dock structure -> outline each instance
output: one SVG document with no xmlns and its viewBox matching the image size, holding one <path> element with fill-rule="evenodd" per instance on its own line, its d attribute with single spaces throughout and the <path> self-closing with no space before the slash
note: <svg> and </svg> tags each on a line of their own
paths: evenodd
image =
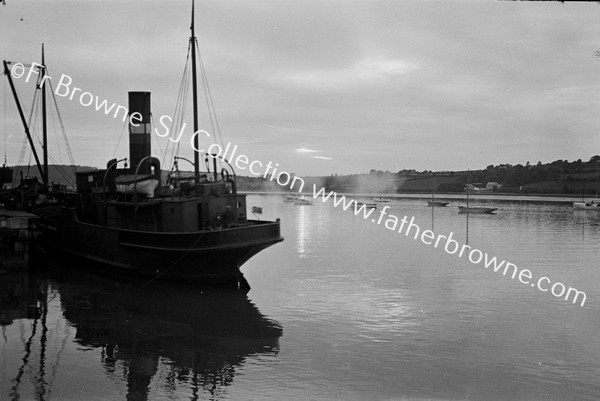
<svg viewBox="0 0 600 401">
<path fill-rule="evenodd" d="M 30 213 L 20 211 L 0 210 L 0 273 L 14 271 L 23 270 L 29 268 L 31 244 L 34 234 L 35 223 L 38 217 Z"/>
</svg>

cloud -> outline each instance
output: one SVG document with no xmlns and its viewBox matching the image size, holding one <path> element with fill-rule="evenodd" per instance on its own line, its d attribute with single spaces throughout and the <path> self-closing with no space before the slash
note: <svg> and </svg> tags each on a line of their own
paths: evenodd
<svg viewBox="0 0 600 401">
<path fill-rule="evenodd" d="M 299 148 L 295 149 L 295 152 L 300 153 L 316 153 L 319 151 L 315 150 L 306 148 Z"/>
<path fill-rule="evenodd" d="M 317 88 L 322 89 L 330 89 L 383 81 L 404 74 L 419 67 L 417 65 L 398 59 L 387 59 L 380 57 L 368 57 L 357 61 L 353 65 L 339 69 L 292 71 L 276 74 L 276 80 L 296 86 Z"/>
<path fill-rule="evenodd" d="M 295 152 L 303 154 L 318 153 L 322 152 L 321 151 L 307 148 L 299 148 L 295 149 Z M 316 155 L 312 157 L 316 159 L 327 160 L 333 160 L 333 158 L 322 156 L 321 156 Z"/>
<path fill-rule="evenodd" d="M 303 154 L 315 153 L 319 153 L 322 151 L 312 149 L 304 148 L 298 148 L 294 150 L 296 151 L 295 152 Z M 316 159 L 327 160 L 332 160 L 334 159 L 329 157 L 316 155 L 312 157 Z"/>
</svg>

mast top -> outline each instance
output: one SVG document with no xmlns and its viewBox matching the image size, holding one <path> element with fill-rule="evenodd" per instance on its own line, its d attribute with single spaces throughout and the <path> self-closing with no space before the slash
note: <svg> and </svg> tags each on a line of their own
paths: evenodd
<svg viewBox="0 0 600 401">
<path fill-rule="evenodd" d="M 194 5 L 195 1 L 193 0 L 192 1 L 192 5 L 191 20 L 191 24 L 190 28 L 192 33 L 192 39 L 195 39 L 194 28 Z"/>
</svg>

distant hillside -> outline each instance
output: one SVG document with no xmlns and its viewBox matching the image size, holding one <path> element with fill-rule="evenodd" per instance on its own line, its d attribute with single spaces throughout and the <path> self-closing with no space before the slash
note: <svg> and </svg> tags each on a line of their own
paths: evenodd
<svg viewBox="0 0 600 401">
<path fill-rule="evenodd" d="M 600 156 L 594 156 L 588 161 L 577 160 L 572 162 L 560 160 L 544 164 L 540 162 L 533 165 L 528 162 L 524 165 L 519 164 L 514 166 L 509 164 L 489 165 L 485 169 L 468 171 L 444 171 L 440 172 L 407 170 L 402 170 L 396 173 L 385 171 L 371 170 L 369 174 L 337 175 L 318 177 L 305 177 L 305 191 L 311 191 L 312 184 L 337 192 L 368 193 L 431 193 L 434 188 L 437 193 L 463 193 L 467 183 L 472 184 L 474 190 L 509 193 L 548 194 L 582 194 L 595 195 L 600 188 Z M 239 181 L 239 190 L 254 191 L 287 191 L 274 182 L 258 177 L 245 177 Z"/>
</svg>

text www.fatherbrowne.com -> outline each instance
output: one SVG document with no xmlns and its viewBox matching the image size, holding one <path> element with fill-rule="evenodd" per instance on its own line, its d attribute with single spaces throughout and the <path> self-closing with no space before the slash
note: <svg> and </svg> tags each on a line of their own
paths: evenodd
<svg viewBox="0 0 600 401">
<path fill-rule="evenodd" d="M 385 206 L 378 214 L 371 218 L 371 222 L 379 225 L 383 222 L 385 228 L 406 236 L 411 236 L 415 240 L 420 240 L 423 244 L 441 248 L 450 255 L 455 255 L 460 258 L 466 257 L 473 264 L 483 266 L 487 269 L 492 269 L 496 273 L 501 272 L 505 276 L 509 276 L 513 279 L 517 278 L 523 284 L 534 287 L 543 292 L 549 292 L 555 297 L 570 300 L 575 304 L 580 300 L 580 306 L 584 306 L 587 298 L 586 293 L 558 282 L 551 285 L 552 281 L 546 276 L 533 281 L 533 273 L 528 269 L 521 269 L 515 264 L 493 257 L 478 249 L 465 244 L 461 244 L 453 238 L 452 231 L 447 235 L 436 234 L 430 230 L 421 230 L 413 217 L 404 216 L 400 219 L 395 215 L 386 213 L 390 206 Z M 341 207 L 344 211 L 351 210 L 356 216 L 360 216 L 366 220 L 370 218 L 375 209 L 367 207 L 363 204 L 359 205 L 354 199 L 338 194 L 334 191 L 327 192 L 324 188 L 317 189 L 317 186 L 313 184 L 313 199 L 321 199 L 323 203 L 332 200 L 334 207 Z"/>
<path fill-rule="evenodd" d="M 514 264 L 504 260 L 500 261 L 495 257 L 491 257 L 485 252 L 454 240 L 452 231 L 447 235 L 437 235 L 431 230 L 421 231 L 420 227 L 414 222 L 415 218 L 406 216 L 401 219 L 386 212 L 390 207 L 386 206 L 380 211 L 377 219 L 372 217 L 371 221 L 379 225 L 383 222 L 385 227 L 407 237 L 412 234 L 414 240 L 420 239 L 423 244 L 443 248 L 449 255 L 457 255 L 460 259 L 464 256 L 473 264 L 482 264 L 486 269 L 490 268 L 506 276 L 510 273 L 512 279 L 518 278 L 521 283 L 538 289 L 543 292 L 550 292 L 554 297 L 570 300 L 575 304 L 580 299 L 580 306 L 584 306 L 587 298 L 586 293 L 558 282 L 550 286 L 552 282 L 547 276 L 532 282 L 533 274 L 529 269 L 520 269 Z M 236 167 L 243 170 L 247 167 L 252 175 L 261 175 L 271 181 L 275 180 L 281 186 L 293 189 L 298 185 L 297 192 L 302 193 L 304 186 L 304 179 L 277 169 L 280 164 L 270 162 L 266 165 L 256 160 L 252 161 L 245 155 L 239 154 L 234 158 L 238 146 L 233 146 L 230 154 L 230 142 L 225 149 L 215 143 L 207 150 L 211 157 L 220 157 L 234 163 Z M 88 107 L 95 103 L 95 109 L 107 115 L 114 110 L 113 117 L 117 118 L 120 113 L 124 120 L 129 117 L 131 123 L 135 126 L 134 120 L 141 121 L 141 116 L 136 117 L 136 113 L 129 114 L 127 108 L 113 103 L 108 107 L 109 102 L 105 99 L 99 103 L 99 98 L 74 86 L 71 91 L 72 78 L 63 73 L 55 92 L 59 96 L 66 97 L 70 94 L 69 100 L 73 100 L 75 94 L 79 92 L 79 101 L 82 106 Z M 335 208 L 341 206 L 344 211 L 352 210 L 356 216 L 361 215 L 366 221 L 375 210 L 359 204 L 353 199 L 338 195 L 335 191 L 326 192 L 324 187 L 317 191 L 317 186 L 313 184 L 313 199 L 321 198 L 324 204 L 331 199 Z M 15 63 L 11 70 L 11 75 L 16 78 L 21 78 L 26 72 L 25 64 Z M 33 74 L 40 75 L 36 69 L 43 66 L 33 62 L 24 81 L 28 82 Z M 199 129 L 192 135 L 190 142 L 196 151 L 205 152 L 195 148 L 193 140 L 200 132 L 210 138 L 210 133 Z M 51 80 L 50 75 L 44 75 L 38 84 L 41 88 L 45 82 Z M 180 141 L 185 123 L 176 139 L 168 138 L 174 142 Z M 160 121 L 165 128 L 164 119 L 174 120 L 168 116 L 161 116 Z M 155 133 L 161 137 L 171 136 L 168 129 L 164 134 Z"/>
</svg>

